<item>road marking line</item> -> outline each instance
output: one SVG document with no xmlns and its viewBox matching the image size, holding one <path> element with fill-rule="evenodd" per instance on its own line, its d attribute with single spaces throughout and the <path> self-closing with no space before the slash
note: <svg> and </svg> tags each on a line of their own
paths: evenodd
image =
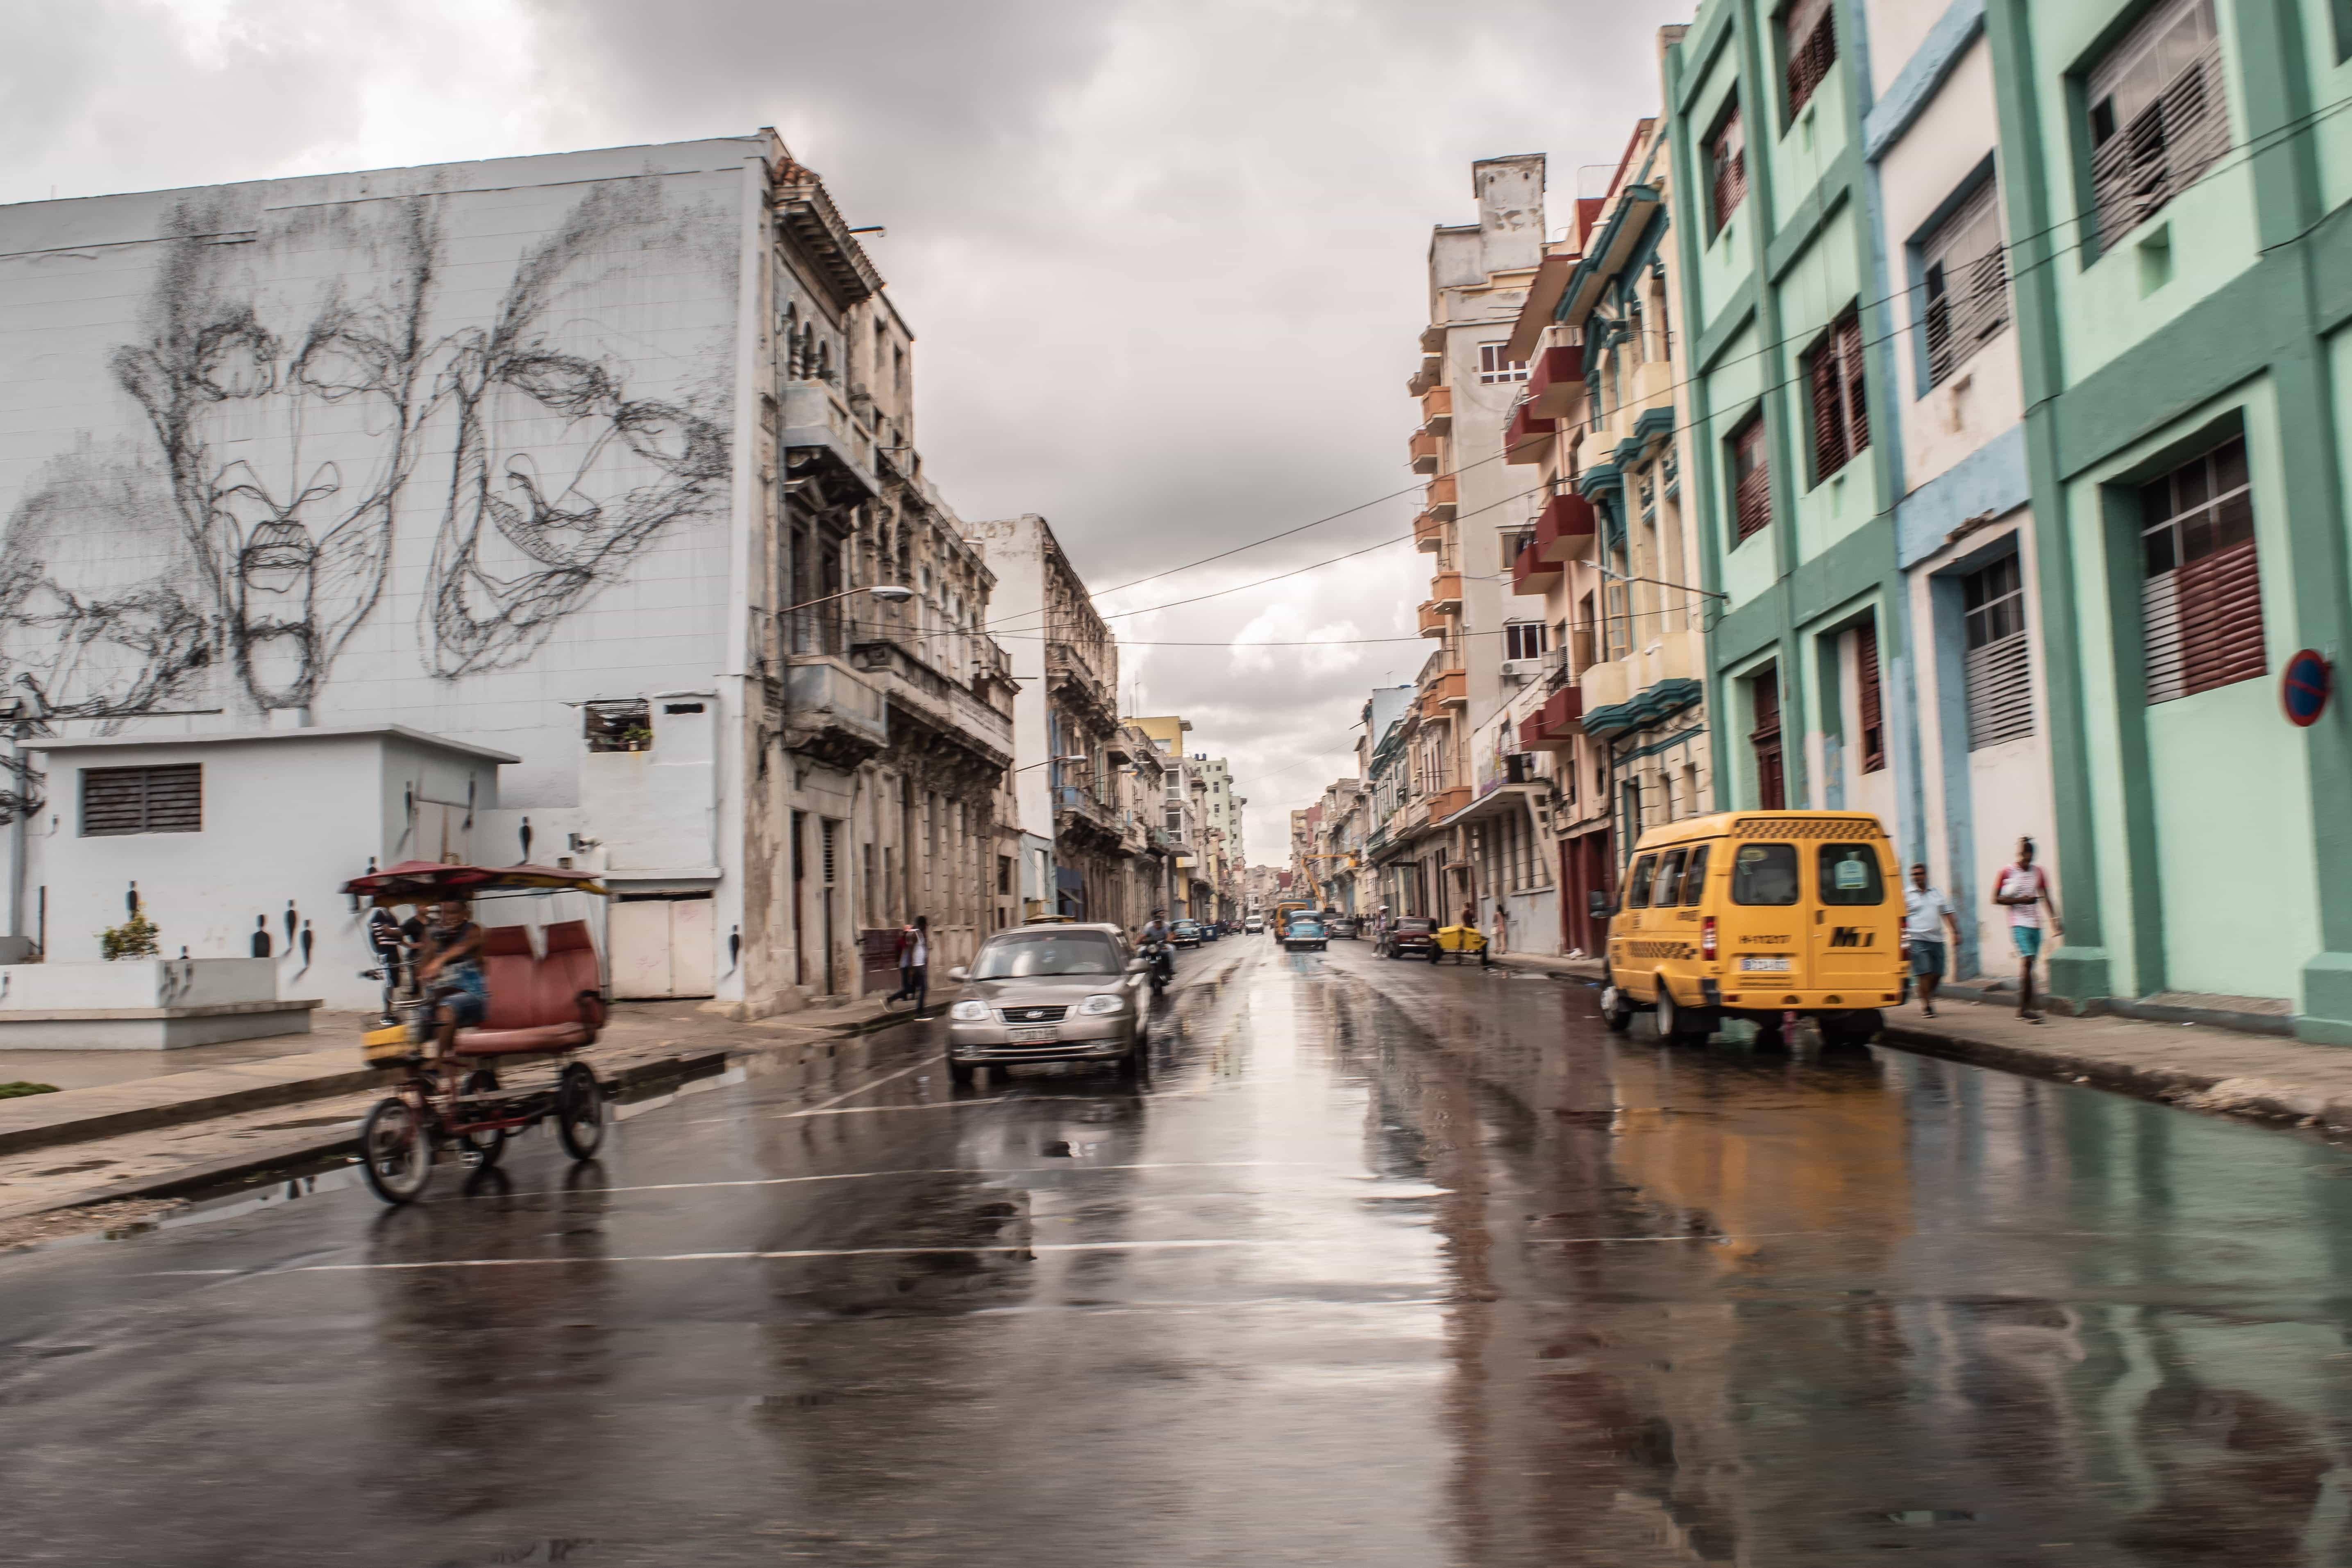
<svg viewBox="0 0 2352 1568">
<path fill-rule="evenodd" d="M 524 1196 L 560 1196 L 738 1187 L 754 1187 L 931 1174 L 1021 1175 L 1079 1171 L 1098 1172 L 1187 1169 L 1312 1168 L 1305 1163 L 1276 1162 L 1163 1163 L 1118 1164 L 1092 1164 L 1066 1161 L 1055 1164 L 1024 1167 L 971 1168 L 958 1167 L 914 1168 L 772 1178 L 734 1179 L 582 1188 L 540 1189 Z"/>
<path fill-rule="evenodd" d="M 717 1261 L 824 1259 L 867 1257 L 911 1257 L 1080 1253 L 1249 1247 L 1296 1247 L 1291 1238 L 1243 1239 L 1204 1238 L 1074 1243 L 979 1244 L 966 1246 L 724 1251 L 652 1255 L 466 1259 L 302 1265 L 273 1269 L 206 1269 L 155 1271 L 143 1277 L 216 1277 L 242 1275 L 268 1277 L 316 1272 L 413 1271 L 423 1269 Z"/>
<path fill-rule="evenodd" d="M 816 1114 L 866 1091 L 907 1076 L 930 1065 L 929 1060 L 918 1062 L 836 1095 L 812 1110 L 787 1114 L 795 1115 Z M 688 1125 L 710 1125 L 750 1120 L 772 1119 L 777 1118 L 754 1116 L 693 1120 Z"/>
<path fill-rule="evenodd" d="M 927 1102 L 914 1104 L 869 1107 L 817 1108 L 751 1120 L 788 1120 L 819 1116 L 961 1109 L 965 1107 L 1000 1103 L 1017 1099 L 1037 1100 L 1048 1097 L 1021 1096 L 998 1096 L 977 1099 Z"/>
</svg>

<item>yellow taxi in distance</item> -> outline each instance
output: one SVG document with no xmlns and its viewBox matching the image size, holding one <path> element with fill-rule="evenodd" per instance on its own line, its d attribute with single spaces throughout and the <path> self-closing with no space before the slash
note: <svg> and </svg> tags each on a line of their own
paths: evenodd
<svg viewBox="0 0 2352 1568">
<path fill-rule="evenodd" d="M 1702 1042 L 1727 1019 L 1746 1018 L 1758 1025 L 1759 1045 L 1780 1044 L 1784 1014 L 1811 1016 L 1828 1043 L 1860 1044 L 1884 1025 L 1879 1010 L 1906 994 L 1899 870 L 1882 823 L 1870 815 L 1823 811 L 1748 811 L 1687 818 L 1643 834 L 1610 919 L 1602 1015 L 1612 1031 L 1627 1030 L 1636 1010 L 1654 1010 L 1659 1036 L 1668 1041 Z"/>
</svg>

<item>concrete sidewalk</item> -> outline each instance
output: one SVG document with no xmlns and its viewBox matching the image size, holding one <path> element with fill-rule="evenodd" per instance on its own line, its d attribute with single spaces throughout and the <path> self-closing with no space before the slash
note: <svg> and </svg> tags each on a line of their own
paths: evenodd
<svg viewBox="0 0 2352 1568">
<path fill-rule="evenodd" d="M 1885 1010 L 1885 1044 L 2047 1079 L 2087 1083 L 2190 1109 L 2352 1132 L 2352 1049 L 2303 1043 L 2273 1033 L 2104 1014 L 2080 1018 L 2050 1014 L 2037 1026 L 2016 1017 L 2013 998 L 1994 987 L 1948 989 L 1933 1019 L 1914 1004 Z M 1514 953 L 1496 960 L 1507 967 L 1597 985 L 1604 977 L 1599 959 L 1569 959 Z"/>
<path fill-rule="evenodd" d="M 162 1060 L 152 1074 L 0 1101 L 0 1155 L 325 1100 L 380 1087 L 387 1076 L 362 1064 L 357 1037 L 370 1021 L 364 1014 L 321 1013 L 310 1050 L 224 1062 L 183 1071 Z M 618 1004 L 598 1044 L 583 1055 L 600 1070 L 688 1052 L 772 1047 L 796 1040 L 821 1040 L 856 1032 L 887 1016 L 877 999 L 835 1008 L 811 1010 L 744 1023 L 704 1016 L 696 1004 Z M 126 1053 L 107 1052 L 110 1067 Z"/>
</svg>

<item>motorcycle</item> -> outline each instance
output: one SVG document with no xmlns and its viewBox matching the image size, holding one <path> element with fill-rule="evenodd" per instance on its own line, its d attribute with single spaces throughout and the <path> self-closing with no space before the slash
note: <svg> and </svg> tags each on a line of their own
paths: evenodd
<svg viewBox="0 0 2352 1568">
<path fill-rule="evenodd" d="M 1173 957 L 1171 944 L 1163 942 L 1143 944 L 1139 954 L 1149 962 L 1148 978 L 1150 988 L 1155 995 L 1164 991 L 1173 975 Z"/>
</svg>

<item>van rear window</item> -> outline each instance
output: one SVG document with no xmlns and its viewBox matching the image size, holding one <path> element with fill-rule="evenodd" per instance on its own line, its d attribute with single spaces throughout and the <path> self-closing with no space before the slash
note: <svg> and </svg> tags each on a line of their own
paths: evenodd
<svg viewBox="0 0 2352 1568">
<path fill-rule="evenodd" d="M 1885 889 L 1877 858 L 1871 846 L 1855 844 L 1828 844 L 1819 847 L 1818 874 L 1820 899 L 1824 905 L 1874 906 L 1885 902 Z"/>
<path fill-rule="evenodd" d="M 1796 904 L 1800 896 L 1796 847 L 1790 844 L 1745 844 L 1736 850 L 1731 880 L 1731 900 L 1736 904 L 1752 906 L 1780 906 Z"/>
<path fill-rule="evenodd" d="M 1706 872 L 1710 853 L 1710 846 L 1702 844 L 1692 850 L 1682 885 L 1680 902 L 1686 906 L 1696 906 L 1703 902 Z"/>
</svg>

